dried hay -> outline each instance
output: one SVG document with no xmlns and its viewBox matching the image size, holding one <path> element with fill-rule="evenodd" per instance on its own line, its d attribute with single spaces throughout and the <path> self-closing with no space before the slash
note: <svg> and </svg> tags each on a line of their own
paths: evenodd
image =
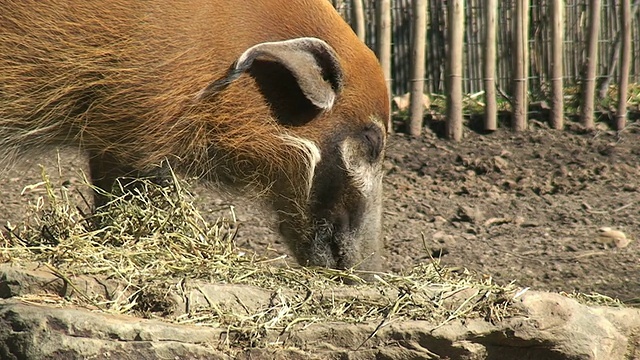
<svg viewBox="0 0 640 360">
<path fill-rule="evenodd" d="M 379 324 L 378 329 L 391 321 L 412 320 L 425 320 L 442 325 L 459 318 L 482 317 L 490 321 L 498 321 L 515 313 L 509 305 L 514 298 L 521 295 L 514 286 L 497 286 L 489 277 L 479 278 L 466 271 L 443 268 L 436 261 L 421 265 L 402 275 L 299 267 L 288 263 L 284 257 L 272 259 L 249 255 L 234 245 L 237 228 L 232 207 L 217 210 L 220 216 L 214 223 L 207 222 L 192 203 L 192 196 L 185 182 L 175 178 L 172 185 L 163 188 L 148 181 L 141 181 L 132 193 L 117 191 L 108 204 L 94 215 L 87 215 L 76 206 L 68 188 L 54 188 L 43 169 L 43 181 L 38 185 L 46 189 L 46 197 L 34 204 L 27 222 L 17 227 L 7 227 L 8 235 L 0 235 L 0 255 L 4 261 L 17 263 L 32 262 L 42 263 L 71 286 L 76 275 L 87 275 L 117 280 L 123 284 L 122 291 L 109 298 L 87 294 L 76 288 L 77 297 L 58 300 L 62 303 L 72 303 L 107 312 L 161 318 L 166 321 L 222 327 L 239 334 L 251 344 L 261 340 L 268 330 L 286 331 L 298 326 L 306 326 L 313 323 L 334 321 L 354 323 L 374 322 Z M 206 306 L 191 306 L 182 314 L 173 314 L 170 293 L 198 280 L 218 284 L 239 284 L 255 286 L 270 292 L 272 297 L 257 310 L 248 308 L 238 299 L 243 311 L 234 310 L 207 298 Z M 43 294 L 40 301 L 48 303 L 53 302 L 51 294 Z M 362 280 L 363 275 L 371 276 L 378 281 L 367 283 Z M 37 302 L 36 296 L 30 294 L 24 301 Z"/>
</svg>

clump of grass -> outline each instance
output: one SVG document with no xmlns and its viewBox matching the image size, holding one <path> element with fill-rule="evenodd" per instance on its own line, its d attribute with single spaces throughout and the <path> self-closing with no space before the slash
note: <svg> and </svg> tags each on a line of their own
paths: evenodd
<svg viewBox="0 0 640 360">
<path fill-rule="evenodd" d="M 251 344 L 259 342 L 269 330 L 285 331 L 317 322 L 336 321 L 353 323 L 377 322 L 379 327 L 392 320 L 414 319 L 443 324 L 460 318 L 481 317 L 491 321 L 498 321 L 515 313 L 509 306 L 517 290 L 513 285 L 501 286 L 494 284 L 490 278 L 481 279 L 465 271 L 456 271 L 441 267 L 437 261 L 420 265 L 405 274 L 367 273 L 377 281 L 366 283 L 362 279 L 363 273 L 357 271 L 299 267 L 288 263 L 284 257 L 273 259 L 250 255 L 235 245 L 234 240 L 238 229 L 232 208 L 219 209 L 219 218 L 213 223 L 206 221 L 193 204 L 188 185 L 174 176 L 171 186 L 163 187 L 144 180 L 132 191 L 113 196 L 111 201 L 93 215 L 87 215 L 74 205 L 67 188 L 54 188 L 44 171 L 41 186 L 46 187 L 46 199 L 35 204 L 28 222 L 18 227 L 11 228 L 8 235 L 0 235 L 0 254 L 5 261 L 42 263 L 57 275 L 73 285 L 73 276 L 88 275 L 115 280 L 123 284 L 121 293 L 107 298 L 81 295 L 73 301 L 107 312 L 159 317 L 166 321 L 223 327 L 239 335 Z M 200 283 L 251 285 L 267 291 L 271 296 L 258 306 L 246 306 L 238 299 L 243 311 L 210 300 L 189 306 L 183 313 L 175 313 L 171 294 L 191 283 Z M 357 285 L 343 285 L 344 280 Z M 45 295 L 46 301 L 51 301 L 51 295 Z"/>
<path fill-rule="evenodd" d="M 572 298 L 583 304 L 591 306 L 621 307 L 626 306 L 618 299 L 612 298 L 608 296 L 596 293 L 592 293 L 588 294 L 575 292 L 569 293 L 561 292 L 562 295 Z"/>
</svg>

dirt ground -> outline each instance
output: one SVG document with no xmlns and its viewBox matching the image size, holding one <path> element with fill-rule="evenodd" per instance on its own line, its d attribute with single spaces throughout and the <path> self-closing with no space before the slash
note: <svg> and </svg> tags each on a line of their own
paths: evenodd
<svg viewBox="0 0 640 360">
<path fill-rule="evenodd" d="M 640 196 L 640 127 L 637 122 L 618 134 L 604 130 L 587 133 L 577 129 L 562 132 L 547 130 L 543 126 L 520 134 L 504 130 L 486 136 L 467 130 L 462 143 L 453 143 L 439 138 L 429 131 L 417 140 L 402 135 L 391 135 L 387 152 L 384 213 L 387 268 L 399 272 L 438 256 L 445 265 L 466 268 L 504 284 L 510 282 L 540 290 L 597 292 L 632 302 L 640 300 Z M 26 158 L 0 174 L 0 224 L 15 223 L 23 217 L 28 203 L 42 194 L 42 189 L 22 189 L 41 180 L 39 164 L 44 165 L 55 184 L 78 183 L 86 166 L 84 157 L 75 150 L 66 150 L 56 154 Z M 272 226 L 272 217 L 263 213 L 254 200 L 233 200 L 240 225 L 239 246 L 269 255 L 287 252 Z M 205 212 L 229 201 L 210 189 L 196 186 L 197 202 Z M 598 231 L 603 226 L 624 232 L 633 241 L 625 248 L 603 244 Z"/>
</svg>

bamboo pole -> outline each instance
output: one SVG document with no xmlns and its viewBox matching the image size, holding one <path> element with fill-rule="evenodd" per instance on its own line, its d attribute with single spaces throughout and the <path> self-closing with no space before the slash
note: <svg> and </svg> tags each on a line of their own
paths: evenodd
<svg viewBox="0 0 640 360">
<path fill-rule="evenodd" d="M 583 81 L 581 111 L 581 121 L 585 128 L 590 129 L 594 128 L 594 120 L 595 84 L 596 72 L 598 61 L 597 56 L 600 25 L 600 20 L 601 4 L 600 0 L 589 0 L 589 21 L 587 41 L 587 52 L 586 67 Z"/>
<path fill-rule="evenodd" d="M 552 35 L 551 44 L 551 51 L 552 55 L 551 62 L 551 112 L 550 121 L 552 129 L 563 129 L 564 125 L 564 108 L 563 67 L 564 59 L 563 61 L 564 48 L 563 44 L 564 40 L 564 0 L 551 0 L 551 6 L 550 10 L 552 23 L 551 30 Z"/>
<path fill-rule="evenodd" d="M 614 71 L 618 66 L 618 62 L 620 54 L 622 36 L 623 32 L 620 29 L 616 34 L 613 48 L 611 50 L 609 60 L 607 64 L 607 69 L 604 76 L 602 76 L 597 86 L 597 99 L 604 99 L 608 90 L 610 82 L 614 76 Z M 635 17 L 638 10 L 640 6 L 640 0 L 634 0 L 631 10 L 631 17 Z"/>
<path fill-rule="evenodd" d="M 515 51 L 514 55 L 513 102 L 513 111 L 512 128 L 516 131 L 524 131 L 527 127 L 527 114 L 528 106 L 527 101 L 528 79 L 528 20 L 529 0 L 518 0 L 516 3 L 516 14 L 514 24 L 514 45 Z"/>
<path fill-rule="evenodd" d="M 377 0 L 376 7 L 376 23 L 377 31 L 376 50 L 383 72 L 387 85 L 387 89 L 389 97 L 389 101 L 391 100 L 392 88 L 391 49 L 391 0 Z M 389 122 L 389 127 L 388 131 L 392 132 L 393 130 L 391 122 Z"/>
<path fill-rule="evenodd" d="M 469 15 L 465 17 L 465 28 L 471 30 L 471 36 L 467 38 L 466 45 L 467 59 L 464 67 L 473 67 L 473 71 L 469 81 L 469 85 L 467 93 L 474 93 L 480 91 L 482 79 L 482 49 L 481 45 L 482 41 L 482 32 L 481 32 L 478 24 L 481 20 L 481 12 L 477 8 L 479 5 L 473 0 L 466 0 L 465 9 Z"/>
<path fill-rule="evenodd" d="M 463 27 L 463 31 L 465 34 L 468 44 L 466 54 L 466 59 L 467 65 L 462 68 L 463 72 L 461 74 L 466 81 L 463 82 L 462 92 L 467 94 L 472 93 L 473 83 L 475 77 L 474 71 L 479 64 L 474 58 L 475 53 L 472 44 L 474 44 L 474 35 L 472 27 L 473 21 L 473 20 L 467 22 L 465 27 Z M 463 16 L 467 19 L 472 19 L 472 13 L 473 0 L 465 0 L 471 2 L 471 6 L 465 6 Z M 451 23 L 449 23 L 449 27 L 454 26 L 458 26 Z"/>
<path fill-rule="evenodd" d="M 364 9 L 363 0 L 352 0 L 352 26 L 356 34 L 360 40 L 364 42 L 366 37 L 366 33 L 365 16 Z"/>
<path fill-rule="evenodd" d="M 409 131 L 410 135 L 418 137 L 421 133 L 424 113 L 423 102 L 424 92 L 425 72 L 426 24 L 427 26 L 426 0 L 414 0 L 412 4 L 412 10 L 414 18 L 412 49 L 411 83 L 410 104 L 410 116 Z"/>
<path fill-rule="evenodd" d="M 510 17 L 505 17 L 506 9 L 508 3 L 504 2 L 498 3 L 498 15 L 497 22 L 502 25 L 498 28 L 498 54 L 504 51 L 504 47 L 508 46 L 507 34 L 508 30 L 511 26 Z M 512 74 L 510 66 L 513 66 L 505 61 L 498 63 L 497 74 L 497 82 L 507 81 Z"/>
<path fill-rule="evenodd" d="M 460 141 L 462 138 L 462 122 L 463 118 L 462 91 L 463 52 L 464 44 L 464 4 L 463 0 L 449 0 L 448 3 L 448 46 L 449 50 L 446 61 L 447 67 L 447 86 L 446 119 L 446 137 L 455 141 Z"/>
<path fill-rule="evenodd" d="M 622 39 L 621 58 L 619 75 L 618 104 L 615 120 L 615 129 L 619 131 L 623 129 L 626 125 L 627 113 L 627 98 L 629 75 L 631 56 L 631 7 L 630 0 L 622 0 L 621 4 L 620 21 L 622 25 Z"/>
<path fill-rule="evenodd" d="M 485 109 L 484 130 L 493 131 L 497 129 L 497 111 L 496 88 L 496 82 L 495 78 L 496 72 L 496 56 L 497 52 L 496 33 L 496 28 L 497 0 L 486 0 L 485 4 L 486 24 L 484 33 L 483 60 L 483 71 L 485 98 Z"/>
</svg>

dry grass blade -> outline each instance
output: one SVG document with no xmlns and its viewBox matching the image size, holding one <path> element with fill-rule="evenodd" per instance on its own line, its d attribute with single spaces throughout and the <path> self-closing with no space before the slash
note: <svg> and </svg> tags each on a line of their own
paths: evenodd
<svg viewBox="0 0 640 360">
<path fill-rule="evenodd" d="M 88 275 L 117 280 L 123 284 L 122 291 L 107 299 L 80 296 L 76 301 L 103 311 L 157 317 L 178 323 L 187 323 L 226 328 L 252 344 L 263 339 L 268 331 L 284 332 L 318 322 L 335 321 L 354 323 L 377 322 L 380 328 L 392 321 L 407 319 L 425 320 L 443 324 L 462 317 L 483 317 L 496 321 L 510 315 L 509 301 L 517 290 L 513 285 L 501 287 L 488 280 L 479 281 L 472 274 L 455 272 L 439 266 L 437 261 L 419 266 L 404 275 L 380 273 L 374 275 L 379 281 L 365 285 L 358 272 L 289 266 L 283 258 L 266 259 L 255 256 L 250 257 L 233 243 L 237 229 L 232 208 L 223 209 L 217 222 L 208 223 L 193 205 L 187 185 L 175 177 L 171 186 L 161 187 L 148 181 L 141 181 L 132 193 L 122 192 L 113 196 L 111 202 L 90 217 L 85 216 L 73 203 L 66 188 L 55 189 L 43 171 L 43 182 L 37 186 L 45 187 L 47 196 L 35 205 L 29 221 L 19 227 L 13 227 L 9 235 L 0 237 L 4 244 L 0 252 L 7 261 L 44 263 L 73 287 L 73 276 Z M 203 289 L 202 284 L 237 284 L 256 286 L 272 295 L 262 303 L 247 303 L 247 299 L 234 294 L 231 303 L 218 303 Z M 175 298 L 183 299 L 183 313 L 175 314 Z M 195 289 L 202 301 L 197 302 L 191 289 Z M 342 285 L 344 280 L 361 285 Z"/>
</svg>

